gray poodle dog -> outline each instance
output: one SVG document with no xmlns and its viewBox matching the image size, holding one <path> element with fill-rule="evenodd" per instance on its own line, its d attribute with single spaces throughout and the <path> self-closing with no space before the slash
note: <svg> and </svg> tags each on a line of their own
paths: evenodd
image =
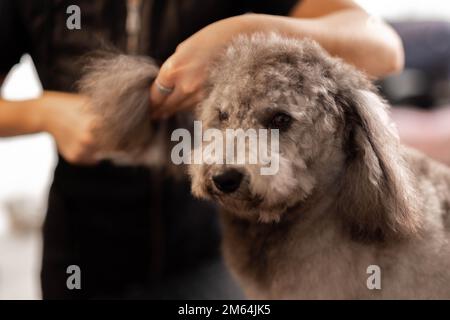
<svg viewBox="0 0 450 320">
<path fill-rule="evenodd" d="M 450 298 L 450 169 L 400 144 L 395 128 L 389 121 L 388 108 L 371 83 L 363 74 L 341 60 L 330 56 L 312 40 L 294 40 L 275 35 L 256 35 L 236 38 L 211 68 L 206 98 L 198 107 L 198 117 L 204 129 L 215 128 L 223 132 L 227 129 L 277 129 L 279 133 L 279 171 L 274 175 L 260 175 L 260 164 L 238 165 L 202 163 L 189 165 L 193 193 L 197 196 L 215 201 L 223 206 L 223 252 L 229 267 L 249 298 L 263 299 L 341 299 Z M 191 128 L 192 118 L 180 115 L 167 121 L 151 122 L 148 113 L 148 87 L 157 72 L 151 61 L 127 56 L 113 56 L 92 60 L 80 85 L 81 92 L 91 97 L 93 101 L 89 109 L 101 118 L 98 134 L 102 139 L 106 155 L 127 154 L 144 162 L 152 158 L 149 154 L 159 154 L 159 165 L 170 162 L 171 130 L 178 127 Z"/>
</svg>

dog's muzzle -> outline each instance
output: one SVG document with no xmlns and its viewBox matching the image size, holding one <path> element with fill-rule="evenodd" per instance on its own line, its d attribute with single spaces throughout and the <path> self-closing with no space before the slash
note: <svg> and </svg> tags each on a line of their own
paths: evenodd
<svg viewBox="0 0 450 320">
<path fill-rule="evenodd" d="M 244 176 L 241 172 L 235 169 L 227 169 L 227 170 L 219 174 L 212 177 L 213 182 L 216 188 L 222 192 L 227 194 L 232 193 L 239 189 Z"/>
</svg>

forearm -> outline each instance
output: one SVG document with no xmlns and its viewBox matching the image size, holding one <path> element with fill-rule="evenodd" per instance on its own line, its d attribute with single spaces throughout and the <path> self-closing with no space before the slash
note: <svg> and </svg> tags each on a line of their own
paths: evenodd
<svg viewBox="0 0 450 320">
<path fill-rule="evenodd" d="M 35 133 L 43 130 L 42 121 L 42 114 L 43 112 L 40 99 L 21 101 L 9 101 L 5 100 L 0 97 L 0 137 L 4 137 Z M 0 89 L 4 81 L 6 75 L 0 74 Z"/>
<path fill-rule="evenodd" d="M 339 11 L 317 18 L 307 18 L 272 16 L 268 15 L 259 16 L 259 20 L 264 21 L 261 25 L 263 30 L 273 30 L 292 37 L 304 38 L 308 37 L 320 43 L 330 54 L 338 56 L 374 77 L 380 77 L 400 70 L 403 66 L 403 50 L 400 38 L 390 27 L 380 20 L 371 17 L 361 9 L 352 8 Z"/>
<path fill-rule="evenodd" d="M 9 101 L 0 99 L 0 137 L 4 137 L 35 133 L 45 130 L 44 129 L 43 120 L 45 109 L 42 104 L 42 99 L 38 99 L 23 101 Z"/>
<path fill-rule="evenodd" d="M 303 39 L 310 38 L 320 43 L 330 54 L 340 57 L 373 77 L 380 77 L 401 69 L 403 64 L 403 50 L 401 42 L 396 33 L 387 25 L 381 21 L 373 19 L 352 0 L 302 0 L 291 10 L 290 17 L 262 14 L 245 14 L 220 20 L 205 27 L 178 45 L 176 50 L 163 64 L 154 83 L 151 87 L 150 99 L 152 107 L 152 116 L 157 117 L 166 117 L 185 108 L 191 108 L 199 102 L 203 95 L 203 84 L 206 80 L 209 66 L 230 42 L 235 37 L 241 34 L 266 33 L 275 32 L 293 38 Z M 173 92 L 169 95 L 161 93 L 156 83 L 168 88 L 174 88 Z"/>
</svg>

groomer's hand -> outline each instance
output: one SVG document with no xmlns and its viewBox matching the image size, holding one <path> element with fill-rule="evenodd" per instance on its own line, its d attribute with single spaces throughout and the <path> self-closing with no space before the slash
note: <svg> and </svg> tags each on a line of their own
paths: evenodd
<svg viewBox="0 0 450 320">
<path fill-rule="evenodd" d="M 203 97 L 202 87 L 207 76 L 208 67 L 234 36 L 242 32 L 252 32 L 257 23 L 256 19 L 256 15 L 248 14 L 218 21 L 202 29 L 178 45 L 175 53 L 166 60 L 162 66 L 157 78 L 151 87 L 151 112 L 154 118 L 167 117 L 178 111 L 185 109 L 194 107 Z M 262 25 L 259 25 L 259 31 Z"/>
<path fill-rule="evenodd" d="M 95 124 L 95 119 L 83 110 L 88 102 L 86 98 L 78 94 L 74 94 L 55 92 L 45 92 L 39 102 L 43 110 L 42 123 L 43 129 L 51 134 L 55 140 L 60 154 L 69 162 L 75 164 L 88 165 L 97 162 L 95 155 L 96 149 L 95 139 L 92 132 Z"/>
</svg>

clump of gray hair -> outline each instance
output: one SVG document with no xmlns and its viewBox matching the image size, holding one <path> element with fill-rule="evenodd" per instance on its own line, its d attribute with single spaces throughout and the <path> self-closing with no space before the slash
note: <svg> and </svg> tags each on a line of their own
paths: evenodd
<svg viewBox="0 0 450 320">
<path fill-rule="evenodd" d="M 79 92 L 89 98 L 90 102 L 87 110 L 99 118 L 95 133 L 101 150 L 110 152 L 119 151 L 131 153 L 139 153 L 147 149 L 154 134 L 155 126 L 150 116 L 150 104 L 149 89 L 158 72 L 158 68 L 152 59 L 109 52 L 97 52 L 86 58 L 83 71 L 84 75 L 78 83 Z"/>
<path fill-rule="evenodd" d="M 158 74 L 159 68 L 151 58 L 139 56 L 133 56 L 108 51 L 106 52 L 94 52 L 83 59 L 83 75 L 78 84 L 78 91 L 90 99 L 85 111 L 95 116 L 97 120 L 94 132 L 98 146 L 99 158 L 111 160 L 117 164 L 131 165 L 143 165 L 174 169 L 169 158 L 171 148 L 173 144 L 170 140 L 170 134 L 174 129 L 191 127 L 193 116 L 186 112 L 181 112 L 167 119 L 152 119 L 151 115 L 150 94 L 150 86 Z"/>
</svg>

